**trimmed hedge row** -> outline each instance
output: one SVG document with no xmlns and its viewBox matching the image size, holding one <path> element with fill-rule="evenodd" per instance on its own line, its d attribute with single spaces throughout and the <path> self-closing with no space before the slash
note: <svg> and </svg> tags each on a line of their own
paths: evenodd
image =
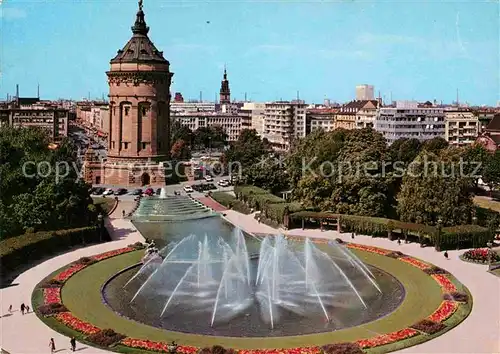
<svg viewBox="0 0 500 354">
<path fill-rule="evenodd" d="M 248 207 L 242 202 L 238 200 L 233 196 L 225 192 L 211 192 L 210 197 L 215 200 L 215 201 L 228 208 L 240 212 L 244 214 L 250 214 L 250 208 Z"/>
<path fill-rule="evenodd" d="M 46 256 L 54 254 L 58 252 L 66 250 L 76 245 L 91 243 L 96 243 L 100 241 L 99 229 L 96 227 L 86 227 L 83 228 L 45 232 L 29 233 L 4 240 L 0 242 L 0 261 L 3 273 L 8 273 L 15 270 L 22 264 L 26 264 L 26 260 L 38 260 Z M 105 228 L 103 228 L 102 240 L 109 241 L 109 236 Z"/>
<path fill-rule="evenodd" d="M 237 199 L 242 201 L 250 207 L 259 210 L 263 211 L 266 205 L 270 204 L 274 204 L 285 203 L 285 200 L 277 196 L 276 196 L 261 188 L 252 186 L 240 185 L 242 186 L 235 186 L 234 191 Z"/>
</svg>

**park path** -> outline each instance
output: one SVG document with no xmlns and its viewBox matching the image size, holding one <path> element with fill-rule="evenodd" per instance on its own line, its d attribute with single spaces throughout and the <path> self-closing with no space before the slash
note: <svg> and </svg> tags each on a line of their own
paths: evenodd
<svg viewBox="0 0 500 354">
<path fill-rule="evenodd" d="M 194 198 L 204 204 L 206 206 L 212 209 L 217 212 L 223 212 L 229 209 L 219 203 L 213 199 L 209 197 L 196 197 L 198 198 Z"/>
<path fill-rule="evenodd" d="M 353 241 L 350 234 L 340 234 L 334 231 L 304 230 L 299 229 L 287 230 L 278 230 L 258 222 L 253 215 L 246 215 L 227 209 L 224 218 L 248 232 L 265 234 L 281 232 L 288 235 L 321 237 L 331 239 L 339 238 L 348 241 L 400 251 L 429 262 L 448 270 L 467 286 L 473 295 L 474 303 L 472 313 L 462 324 L 443 335 L 430 341 L 398 352 L 403 353 L 427 354 L 434 353 L 459 354 L 500 354 L 500 279 L 486 272 L 485 266 L 462 262 L 458 259 L 459 251 L 450 251 L 450 260 L 444 259 L 443 255 L 431 248 L 420 248 L 418 244 L 401 244 L 385 239 L 357 235 Z M 129 220 L 121 218 L 122 209 L 128 210 L 133 207 L 133 203 L 128 204 L 122 203 L 105 223 L 114 241 L 107 243 L 74 250 L 49 260 L 23 273 L 15 279 L 12 286 L 1 290 L 1 313 L 0 324 L 1 328 L 0 347 L 13 354 L 49 353 L 48 342 L 51 337 L 55 339 L 58 353 L 69 352 L 69 339 L 50 329 L 32 313 L 22 316 L 18 310 L 21 302 L 30 303 L 31 294 L 35 285 L 49 274 L 67 264 L 84 256 L 89 256 L 126 246 L 134 242 L 144 240 Z M 110 353 L 106 351 L 86 346 L 80 346 L 83 353 L 93 354 Z M 11 303 L 17 312 L 9 316 L 7 310 Z"/>
<path fill-rule="evenodd" d="M 70 353 L 69 338 L 58 333 L 47 326 L 32 312 L 22 316 L 19 309 L 22 302 L 29 305 L 32 309 L 31 295 L 36 285 L 48 275 L 60 268 L 82 257 L 86 257 L 121 248 L 138 241 L 144 241 L 144 239 L 128 219 L 121 219 L 121 208 L 125 208 L 127 213 L 134 203 L 121 203 L 111 216 L 104 221 L 113 241 L 101 244 L 73 250 L 41 263 L 18 276 L 13 282 L 11 286 L 0 290 L 0 333 L 0 347 L 11 354 L 32 354 L 49 353 L 49 339 L 54 337 L 57 353 Z M 77 344 L 77 349 L 83 354 L 102 354 L 111 352 L 87 346 Z M 8 314 L 8 309 L 11 304 L 14 310 L 12 314 Z"/>
</svg>

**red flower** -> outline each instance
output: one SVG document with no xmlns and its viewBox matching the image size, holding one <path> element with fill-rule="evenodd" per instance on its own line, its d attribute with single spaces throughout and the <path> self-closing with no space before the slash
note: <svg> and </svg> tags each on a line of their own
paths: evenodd
<svg viewBox="0 0 500 354">
<path fill-rule="evenodd" d="M 86 265 L 80 264 L 75 264 L 73 265 L 64 271 L 60 273 L 56 276 L 53 278 L 56 280 L 63 282 L 67 281 L 70 277 L 82 269 L 86 267 Z"/>
<path fill-rule="evenodd" d="M 448 293 L 457 291 L 457 289 L 455 286 L 449 279 L 446 275 L 440 274 L 435 274 L 431 275 L 438 283 L 441 287 L 443 292 Z"/>
<path fill-rule="evenodd" d="M 94 334 L 100 331 L 100 329 L 94 326 L 75 317 L 69 312 L 60 313 L 54 316 L 65 325 L 69 327 L 86 335 Z"/>
<path fill-rule="evenodd" d="M 92 258 L 98 261 L 113 257 L 118 255 L 133 251 L 136 249 L 129 247 L 125 247 L 127 248 L 124 248 L 107 252 L 95 256 Z"/>
<path fill-rule="evenodd" d="M 407 257 L 401 257 L 397 259 L 399 260 L 412 265 L 422 270 L 429 268 L 430 268 L 430 265 L 411 257 L 405 256 Z"/>
<path fill-rule="evenodd" d="M 375 347 L 392 343 L 400 341 L 404 339 L 412 337 L 418 334 L 419 332 L 411 328 L 407 328 L 402 330 L 394 332 L 387 334 L 380 335 L 369 339 L 358 340 L 357 342 L 363 349 Z"/>
<path fill-rule="evenodd" d="M 60 288 L 44 288 L 43 291 L 44 304 L 49 305 L 47 304 L 57 303 L 61 303 Z"/>
<path fill-rule="evenodd" d="M 439 308 L 431 315 L 426 319 L 439 323 L 444 321 L 450 317 L 457 309 L 458 307 L 458 303 L 448 300 L 444 300 L 441 304 Z"/>
<path fill-rule="evenodd" d="M 361 250 L 373 253 L 382 254 L 380 255 L 385 255 L 391 252 L 387 250 L 376 247 L 363 245 L 350 243 L 346 245 L 348 248 Z"/>
</svg>

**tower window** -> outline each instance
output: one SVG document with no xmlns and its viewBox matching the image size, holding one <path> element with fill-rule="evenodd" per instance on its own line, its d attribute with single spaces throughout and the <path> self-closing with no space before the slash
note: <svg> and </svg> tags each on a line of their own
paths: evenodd
<svg viewBox="0 0 500 354">
<path fill-rule="evenodd" d="M 141 112 L 142 116 L 147 116 L 149 110 L 147 106 L 142 106 L 141 108 Z"/>
<path fill-rule="evenodd" d="M 124 143 L 124 149 L 128 149 L 128 142 L 124 142 L 123 145 Z"/>
<path fill-rule="evenodd" d="M 125 107 L 124 110 L 125 116 L 128 116 L 129 115 L 130 107 Z"/>
<path fill-rule="evenodd" d="M 115 141 L 112 141 L 112 147 L 114 150 L 115 146 Z"/>
<path fill-rule="evenodd" d="M 158 142 L 158 149 L 161 149 L 161 142 Z"/>
<path fill-rule="evenodd" d="M 142 142 L 142 149 L 146 149 L 147 145 L 147 143 L 146 142 Z"/>
</svg>

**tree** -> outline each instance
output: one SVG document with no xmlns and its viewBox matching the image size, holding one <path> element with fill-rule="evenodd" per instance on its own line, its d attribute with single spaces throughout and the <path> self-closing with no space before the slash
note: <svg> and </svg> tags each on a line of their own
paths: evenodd
<svg viewBox="0 0 500 354">
<path fill-rule="evenodd" d="M 497 150 L 494 154 L 490 155 L 486 160 L 482 173 L 483 181 L 489 186 L 491 190 L 498 188 L 500 184 L 500 150 Z"/>
<path fill-rule="evenodd" d="M 246 174 L 244 177 L 245 184 L 252 185 L 268 190 L 274 194 L 281 192 L 288 189 L 289 185 L 284 166 L 281 166 L 274 158 L 269 158 L 265 160 L 255 164 L 246 170 Z"/>
<path fill-rule="evenodd" d="M 438 154 L 426 150 L 422 151 L 409 168 L 407 173 L 403 179 L 401 190 L 397 197 L 398 203 L 397 209 L 402 221 L 421 223 L 429 225 L 436 225 L 438 220 L 442 220 L 444 226 L 470 223 L 473 207 L 473 203 L 470 188 L 473 183 L 472 179 L 462 175 L 459 171 L 460 158 L 463 158 L 464 150 L 455 148 L 441 149 Z"/>
<path fill-rule="evenodd" d="M 185 160 L 190 159 L 191 155 L 190 149 L 184 140 L 178 139 L 173 145 L 170 152 L 172 159 L 177 160 Z"/>
<path fill-rule="evenodd" d="M 417 157 L 420 152 L 422 145 L 418 139 L 414 138 L 410 139 L 406 138 L 400 138 L 392 143 L 389 147 L 388 152 L 388 156 L 393 164 L 399 161 L 406 167 Z"/>
<path fill-rule="evenodd" d="M 244 173 L 244 171 L 260 161 L 264 158 L 266 158 L 270 151 L 266 145 L 254 129 L 243 129 L 240 133 L 238 140 L 226 151 L 222 158 L 222 162 L 229 168 L 231 173 L 236 172 Z"/>
<path fill-rule="evenodd" d="M 440 137 L 436 137 L 425 141 L 422 146 L 422 149 L 433 153 L 439 153 L 439 151 L 444 149 L 448 147 L 448 143 L 444 138 Z"/>
<path fill-rule="evenodd" d="M 175 121 L 172 126 L 171 133 L 171 141 L 174 143 L 178 141 L 179 140 L 183 140 L 188 146 L 192 146 L 192 145 L 194 141 L 194 135 L 192 131 L 187 127 L 182 125 L 179 121 Z"/>
<path fill-rule="evenodd" d="M 199 147 L 204 148 L 220 148 L 226 145 L 228 136 L 222 127 L 217 125 L 207 127 L 200 127 L 193 133 L 194 137 L 194 144 Z"/>
<path fill-rule="evenodd" d="M 52 150 L 48 147 L 50 140 L 45 130 L 34 128 L 24 128 L 0 127 L 0 236 L 3 238 L 15 236 L 29 228 L 34 228 L 40 230 L 52 230 L 63 228 L 85 226 L 90 220 L 87 206 L 93 202 L 89 195 L 89 186 L 79 179 L 77 171 L 79 167 L 75 146 L 67 139 L 61 142 L 58 149 Z"/>
</svg>

